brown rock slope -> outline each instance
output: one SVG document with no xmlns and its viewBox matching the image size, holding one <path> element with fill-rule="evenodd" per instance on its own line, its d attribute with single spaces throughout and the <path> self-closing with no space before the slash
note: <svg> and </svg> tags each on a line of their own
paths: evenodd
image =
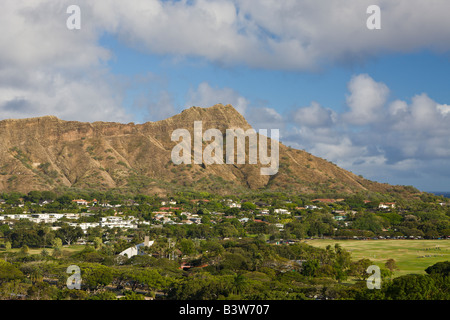
<svg viewBox="0 0 450 320">
<path fill-rule="evenodd" d="M 237 193 L 252 190 L 274 190 L 288 192 L 302 193 L 335 191 L 340 193 L 355 192 L 365 190 L 379 192 L 402 191 L 404 187 L 395 187 L 366 180 L 331 163 L 300 150 L 295 150 L 280 144 L 280 169 L 275 176 L 260 176 L 260 165 L 174 165 L 171 161 L 171 152 L 176 143 L 171 141 L 171 135 L 174 130 L 180 128 L 188 129 L 192 134 L 194 121 L 203 121 L 203 131 L 209 128 L 216 128 L 225 133 L 227 129 L 241 128 L 246 130 L 252 127 L 232 106 L 217 105 L 209 108 L 193 107 L 165 120 L 136 125 L 104 122 L 86 123 L 71 121 L 64 121 L 52 116 L 28 119 L 0 121 L 0 191 L 13 191 L 28 192 L 32 190 L 52 190 L 56 188 L 70 188 L 103 190 L 112 189 L 144 193 L 166 193 L 185 189 L 222 193 Z"/>
</svg>

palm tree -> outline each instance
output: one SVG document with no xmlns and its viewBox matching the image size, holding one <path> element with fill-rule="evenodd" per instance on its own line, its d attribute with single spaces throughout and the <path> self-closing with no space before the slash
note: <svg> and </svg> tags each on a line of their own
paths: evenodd
<svg viewBox="0 0 450 320">
<path fill-rule="evenodd" d="M 234 276 L 233 282 L 233 286 L 234 288 L 233 293 L 238 294 L 242 293 L 242 292 L 247 286 L 247 281 L 245 277 L 241 274 L 238 274 Z"/>
</svg>

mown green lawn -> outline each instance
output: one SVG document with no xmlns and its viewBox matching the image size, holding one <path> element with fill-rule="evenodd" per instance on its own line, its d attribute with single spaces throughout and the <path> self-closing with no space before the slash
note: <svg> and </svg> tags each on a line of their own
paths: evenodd
<svg viewBox="0 0 450 320">
<path fill-rule="evenodd" d="M 342 247 L 351 252 L 353 260 L 357 260 L 365 258 L 369 259 L 379 266 L 383 265 L 387 260 L 391 258 L 395 260 L 400 270 L 395 272 L 393 276 L 398 276 L 411 273 L 424 274 L 427 267 L 439 262 L 450 260 L 450 240 L 339 240 L 316 239 L 304 241 L 308 244 L 318 247 L 324 248 L 328 245 L 334 246 L 338 242 Z"/>
</svg>

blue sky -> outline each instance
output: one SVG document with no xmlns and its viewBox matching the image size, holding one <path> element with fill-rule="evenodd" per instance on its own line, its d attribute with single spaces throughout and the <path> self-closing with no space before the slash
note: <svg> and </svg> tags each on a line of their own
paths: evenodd
<svg viewBox="0 0 450 320">
<path fill-rule="evenodd" d="M 426 191 L 450 191 L 450 76 L 450 22 L 447 16 L 450 6 L 447 0 L 349 0 L 299 1 L 201 0 L 186 1 L 136 0 L 126 2 L 118 0 L 93 1 L 5 0 L 0 18 L 5 32 L 0 35 L 0 119 L 55 115 L 64 120 L 138 122 L 163 120 L 191 106 L 208 107 L 218 103 L 231 104 L 257 129 L 279 128 L 283 143 L 325 158 L 350 171 L 376 181 L 410 185 Z M 80 6 L 81 30 L 70 30 L 66 27 L 67 7 L 73 4 Z M 368 6 L 373 4 L 381 8 L 381 30 L 369 30 L 366 26 Z"/>
<path fill-rule="evenodd" d="M 393 98 L 408 100 L 417 93 L 426 92 L 437 101 L 450 101 L 449 79 L 450 69 L 450 53 L 438 54 L 425 50 L 404 54 L 386 54 L 360 64 L 340 66 L 334 66 L 315 72 L 268 70 L 243 66 L 231 67 L 221 67 L 213 63 L 195 58 L 186 58 L 181 61 L 172 61 L 173 57 L 142 53 L 119 42 L 115 37 L 110 35 L 102 37 L 99 43 L 113 52 L 114 58 L 107 63 L 113 74 L 132 77 L 133 75 L 151 73 L 164 77 L 164 86 L 158 89 L 168 89 L 176 99 L 175 103 L 180 108 L 184 108 L 187 91 L 205 82 L 219 88 L 228 87 L 237 91 L 254 103 L 262 102 L 282 113 L 297 107 L 310 105 L 311 101 L 316 101 L 325 106 L 341 111 L 345 108 L 345 95 L 347 91 L 347 83 L 353 74 L 368 73 L 371 77 L 387 84 L 391 90 Z M 135 122 L 149 121 L 142 114 L 135 114 L 131 106 L 137 91 L 154 90 L 144 85 L 131 88 L 126 105 L 135 117 Z"/>
<path fill-rule="evenodd" d="M 345 96 L 347 92 L 347 83 L 353 74 L 368 73 L 373 78 L 387 84 L 392 93 L 392 98 L 408 100 L 416 94 L 424 92 L 437 101 L 450 101 L 449 79 L 450 67 L 450 53 L 438 54 L 425 49 L 407 54 L 394 53 L 381 55 L 373 59 L 351 65 L 334 65 L 321 70 L 308 72 L 293 70 L 269 70 L 244 66 L 223 67 L 204 59 L 186 57 L 177 62 L 172 55 L 159 55 L 144 53 L 137 49 L 125 45 L 112 35 L 104 35 L 99 41 L 100 45 L 111 50 L 113 58 L 107 62 L 112 74 L 132 77 L 139 74 L 143 75 L 150 73 L 160 76 L 164 83 L 154 83 L 150 87 L 146 84 L 133 86 L 127 93 L 126 106 L 133 115 L 136 122 L 143 122 L 156 119 L 149 119 L 133 110 L 132 104 L 139 92 L 151 90 L 168 90 L 174 98 L 174 102 L 180 111 L 186 107 L 186 96 L 190 89 L 198 87 L 201 83 L 206 82 L 217 88 L 232 88 L 250 100 L 253 104 L 264 103 L 282 113 L 300 106 L 308 106 L 313 100 L 340 112 L 345 109 Z"/>
</svg>

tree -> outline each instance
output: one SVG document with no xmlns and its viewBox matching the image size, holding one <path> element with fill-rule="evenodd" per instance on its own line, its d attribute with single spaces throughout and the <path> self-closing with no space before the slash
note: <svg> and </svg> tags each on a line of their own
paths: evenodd
<svg viewBox="0 0 450 320">
<path fill-rule="evenodd" d="M 145 300 L 145 296 L 141 294 L 138 294 L 132 291 L 126 291 L 125 294 L 126 295 L 118 300 Z"/>
<path fill-rule="evenodd" d="M 53 251 L 52 255 L 54 258 L 58 258 L 62 256 L 62 252 L 60 247 L 55 247 Z"/>
<path fill-rule="evenodd" d="M 5 247 L 6 251 L 12 250 L 11 249 L 11 242 L 8 241 L 5 243 Z"/>
<path fill-rule="evenodd" d="M 386 290 L 386 296 L 388 299 L 401 300 L 426 300 L 439 299 L 439 297 L 442 293 L 440 289 L 437 287 L 435 282 L 433 278 L 427 275 L 411 274 L 406 275 L 398 277 L 393 280 Z"/>
<path fill-rule="evenodd" d="M 393 259 L 388 259 L 385 264 L 385 267 L 392 272 L 394 272 L 394 271 L 399 269 L 397 265 L 396 266 L 396 261 Z"/>
<path fill-rule="evenodd" d="M 83 236 L 82 228 L 78 227 L 72 227 L 67 224 L 64 224 L 61 228 L 56 231 L 56 235 L 60 238 L 66 243 L 70 246 L 72 242 L 76 241 L 78 239 Z"/>
<path fill-rule="evenodd" d="M 82 282 L 89 290 L 93 290 L 95 291 L 99 290 L 108 285 L 112 282 L 114 275 L 113 270 L 109 267 L 98 264 L 90 264 L 83 268 L 84 274 L 82 274 Z"/>
<path fill-rule="evenodd" d="M 366 230 L 371 231 L 375 233 L 377 233 L 381 231 L 383 227 L 383 219 L 379 217 L 372 213 L 364 213 L 356 217 L 355 221 L 353 221 L 353 228 L 361 230 Z"/>
<path fill-rule="evenodd" d="M 26 255 L 27 254 L 29 253 L 29 247 L 27 245 L 23 245 L 20 250 L 21 253 Z"/>
<path fill-rule="evenodd" d="M 41 252 L 41 254 L 40 252 L 41 256 L 45 258 L 49 256 L 49 254 L 48 250 L 44 248 Z"/>
<path fill-rule="evenodd" d="M 28 286 L 21 281 L 19 280 L 14 280 L 7 282 L 3 283 L 0 287 L 0 299 L 3 300 L 13 300 L 22 299 L 20 298 L 26 296 L 27 292 L 27 288 Z"/>
<path fill-rule="evenodd" d="M 19 280 L 23 278 L 24 276 L 22 272 L 11 264 L 2 260 L 0 260 L 0 284 L 14 280 Z"/>
<path fill-rule="evenodd" d="M 347 270 L 351 263 L 351 254 L 347 251 L 342 248 L 337 242 L 335 245 L 334 253 L 335 251 L 335 256 L 333 265 L 336 273 L 335 272 L 335 277 L 337 281 L 345 280 L 347 279 L 347 275 L 345 271 Z"/>
<path fill-rule="evenodd" d="M 146 286 L 150 289 L 155 289 L 153 290 L 161 289 L 165 284 L 165 279 L 161 276 L 159 272 L 153 269 L 130 268 L 122 271 L 118 277 L 117 276 L 119 286 L 126 283 L 131 286 L 132 291 L 136 291 L 138 287 Z"/>
<path fill-rule="evenodd" d="M 371 260 L 367 259 L 361 259 L 350 264 L 350 275 L 357 276 L 360 280 L 364 280 L 368 278 L 370 276 L 369 275 L 366 271 L 368 267 L 374 264 Z"/>
<path fill-rule="evenodd" d="M 61 251 L 62 245 L 62 240 L 59 238 L 54 238 L 52 241 L 52 245 L 54 250 L 53 251 L 52 256 L 56 258 L 61 257 L 62 253 Z"/>
<path fill-rule="evenodd" d="M 45 282 L 40 281 L 42 282 L 33 283 L 33 285 L 27 289 L 27 299 L 36 300 L 52 300 L 58 290 L 53 286 Z"/>
<path fill-rule="evenodd" d="M 225 221 L 227 222 L 223 222 L 216 226 L 216 229 L 220 236 L 224 238 L 229 237 L 237 236 L 239 233 L 235 226 L 230 223 L 231 222 Z"/>
<path fill-rule="evenodd" d="M 55 238 L 52 240 L 52 244 L 53 248 L 56 248 L 61 249 L 62 247 L 62 240 L 59 238 Z"/>
<path fill-rule="evenodd" d="M 304 239 L 307 235 L 306 230 L 306 226 L 302 224 L 303 223 L 297 221 L 293 221 L 285 225 L 285 230 L 289 231 L 291 233 L 289 234 L 295 235 L 296 239 Z"/>
<path fill-rule="evenodd" d="M 384 219 L 391 225 L 397 225 L 401 223 L 403 219 L 403 217 L 397 213 L 393 212 L 382 212 L 384 213 L 380 213 L 379 216 Z"/>
<path fill-rule="evenodd" d="M 115 294 L 112 292 L 104 291 L 106 292 L 101 292 L 96 294 L 89 297 L 88 300 L 99 300 L 103 301 L 112 300 L 117 300 L 116 294 Z M 78 291 L 80 290 L 76 290 L 74 291 Z"/>
<path fill-rule="evenodd" d="M 54 201 L 56 198 L 56 194 L 50 191 L 42 191 L 41 198 L 44 200 L 50 201 Z"/>
<path fill-rule="evenodd" d="M 39 191 L 30 191 L 24 198 L 25 201 L 27 202 L 38 203 L 42 198 L 42 193 Z"/>
<path fill-rule="evenodd" d="M 431 266 L 426 269 L 425 270 L 426 273 L 431 275 L 434 274 L 438 274 L 446 276 L 450 275 L 450 261 L 447 261 L 443 262 L 439 262 Z"/>
<path fill-rule="evenodd" d="M 27 221 L 19 221 L 15 226 L 11 233 L 7 234 L 7 239 L 11 241 L 13 247 L 17 248 L 26 245 L 30 247 L 41 247 L 43 243 L 43 237 L 39 233 L 36 226 L 33 222 Z"/>
<path fill-rule="evenodd" d="M 240 270 L 248 270 L 248 266 L 250 266 L 251 262 L 245 257 L 242 254 L 238 253 L 225 253 L 223 256 L 223 260 L 220 265 L 221 269 L 230 270 L 236 272 Z"/>
<path fill-rule="evenodd" d="M 188 256 L 192 255 L 196 252 L 195 245 L 193 241 L 189 239 L 182 239 L 179 244 L 180 249 L 183 254 Z"/>
<path fill-rule="evenodd" d="M 201 223 L 203 224 L 207 224 L 210 223 L 211 220 L 210 215 L 203 215 L 201 219 Z"/>
<path fill-rule="evenodd" d="M 241 209 L 245 211 L 249 211 L 256 210 L 256 205 L 250 202 L 245 202 L 241 205 Z"/>
<path fill-rule="evenodd" d="M 306 275 L 304 276 L 314 277 L 316 274 L 320 266 L 319 261 L 316 259 L 312 259 L 305 261 L 302 265 L 302 269 L 301 274 Z"/>
<path fill-rule="evenodd" d="M 57 197 L 57 202 L 64 206 L 68 206 L 68 205 L 72 204 L 72 200 L 75 198 L 73 196 L 66 194 L 65 194 L 58 198 Z"/>
<path fill-rule="evenodd" d="M 237 294 L 238 295 L 242 293 L 242 291 L 244 291 L 248 284 L 247 281 L 246 276 L 245 278 L 242 274 L 238 274 L 234 276 L 233 281 L 233 293 Z"/>
<path fill-rule="evenodd" d="M 94 243 L 94 248 L 98 250 L 99 249 L 102 247 L 102 239 L 99 237 L 95 237 L 93 241 Z"/>
</svg>

